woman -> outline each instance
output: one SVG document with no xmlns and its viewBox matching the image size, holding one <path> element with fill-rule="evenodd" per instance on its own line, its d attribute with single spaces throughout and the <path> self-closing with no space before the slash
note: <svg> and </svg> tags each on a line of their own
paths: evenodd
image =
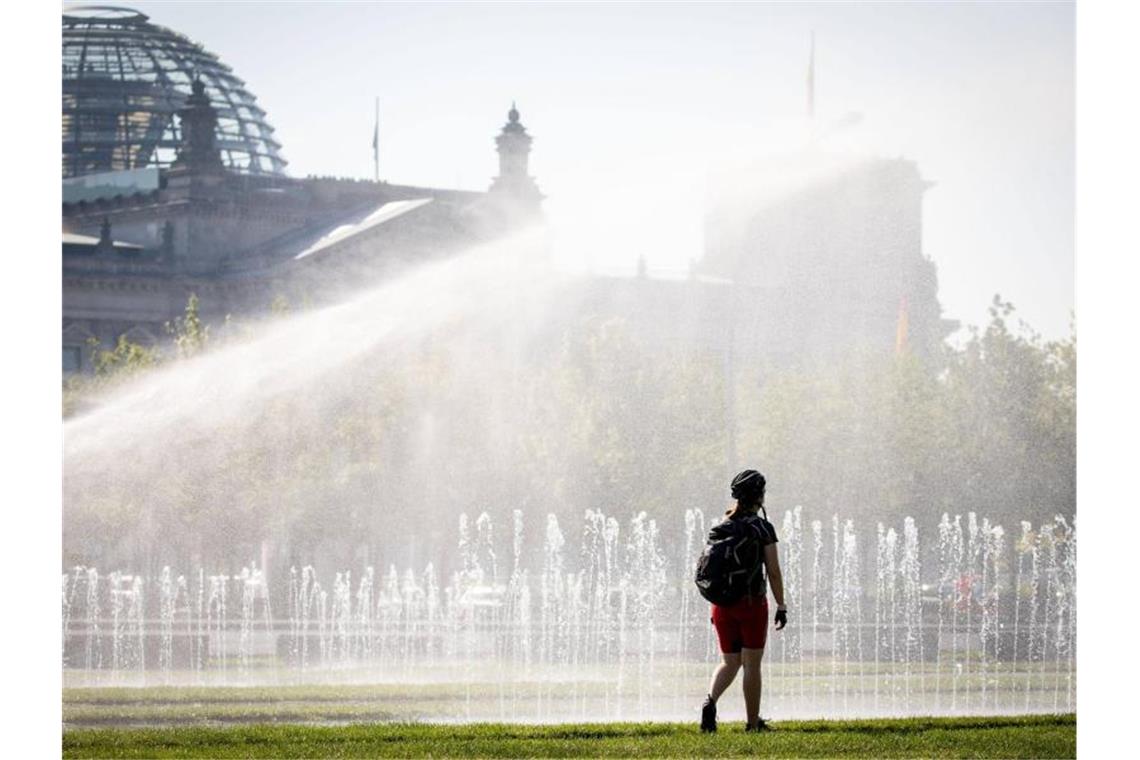
<svg viewBox="0 0 1140 760">
<path fill-rule="evenodd" d="M 769 726 L 759 716 L 761 689 L 760 665 L 767 637 L 768 609 L 764 572 L 752 572 L 750 586 L 745 596 L 729 606 L 712 605 L 712 618 L 723 659 L 713 675 L 708 696 L 702 708 L 701 731 L 716 732 L 716 701 L 732 682 L 740 668 L 744 668 L 743 686 L 747 721 L 745 731 L 769 730 Z M 775 629 L 782 630 L 787 621 L 781 573 L 776 547 L 777 539 L 774 527 L 767 519 L 763 506 L 766 482 L 762 474 L 755 470 L 745 470 L 733 478 L 730 492 L 737 504 L 726 513 L 726 519 L 710 529 L 709 542 L 718 541 L 731 536 L 741 536 L 742 563 L 746 569 L 759 570 L 762 566 L 770 580 L 776 602 Z"/>
</svg>

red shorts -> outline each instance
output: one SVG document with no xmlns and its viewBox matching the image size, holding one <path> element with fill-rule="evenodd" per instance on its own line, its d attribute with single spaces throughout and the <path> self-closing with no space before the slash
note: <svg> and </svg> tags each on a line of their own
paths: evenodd
<svg viewBox="0 0 1140 760">
<path fill-rule="evenodd" d="M 732 605 L 725 607 L 713 605 L 711 619 L 716 631 L 720 647 L 722 653 L 739 653 L 742 648 L 763 649 L 766 643 L 768 619 L 767 596 L 761 597 L 748 596 Z"/>
</svg>

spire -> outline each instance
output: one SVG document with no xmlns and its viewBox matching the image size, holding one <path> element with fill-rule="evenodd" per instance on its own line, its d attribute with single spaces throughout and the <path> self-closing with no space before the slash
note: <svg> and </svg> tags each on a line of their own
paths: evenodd
<svg viewBox="0 0 1140 760">
<path fill-rule="evenodd" d="M 496 144 L 499 157 L 499 176 L 495 178 L 489 192 L 500 199 L 509 201 L 527 211 L 536 211 L 543 197 L 533 179 L 528 173 L 528 162 L 532 139 L 521 122 L 517 105 L 513 101 L 508 114 L 508 121 L 496 138 Z"/>
<path fill-rule="evenodd" d="M 512 101 L 511 107 L 508 113 L 508 122 L 503 128 L 503 134 L 511 133 L 515 134 L 526 135 L 525 127 L 521 124 L 519 112 L 514 101 Z M 529 136 L 527 145 L 529 146 Z M 529 151 L 529 147 L 526 149 Z"/>
<path fill-rule="evenodd" d="M 807 74 L 807 116 L 809 120 L 814 119 L 815 112 L 814 93 L 815 79 L 814 75 L 815 39 L 814 31 L 811 31 L 810 44 L 809 62 Z"/>
</svg>

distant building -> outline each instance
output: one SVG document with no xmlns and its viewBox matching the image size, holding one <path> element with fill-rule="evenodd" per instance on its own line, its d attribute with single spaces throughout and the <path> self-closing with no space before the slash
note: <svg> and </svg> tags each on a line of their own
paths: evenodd
<svg viewBox="0 0 1140 760">
<path fill-rule="evenodd" d="M 63 25 L 63 367 L 66 373 L 90 367 L 92 339 L 109 348 L 122 335 L 145 346 L 162 342 L 166 323 L 182 314 L 191 293 L 198 294 L 204 319 L 218 323 L 227 315 L 267 311 L 274 299 L 321 300 L 360 280 L 360 276 L 441 255 L 493 236 L 540 213 L 541 193 L 526 172 L 530 140 L 513 105 L 498 141 L 501 173 L 488 193 L 405 186 L 386 183 L 325 178 L 291 179 L 282 172 L 286 163 L 263 112 L 229 68 L 197 44 L 126 9 L 91 8 L 64 12 Z"/>
<path fill-rule="evenodd" d="M 166 324 L 183 313 L 190 293 L 198 295 L 203 319 L 218 324 L 225 316 L 266 312 L 275 301 L 322 302 L 408 264 L 447 255 L 540 217 L 543 196 L 529 171 L 530 137 L 513 103 L 497 140 L 499 175 L 485 193 L 328 178 L 292 179 L 265 113 L 232 70 L 200 45 L 127 9 L 66 10 L 63 17 L 63 372 L 90 369 L 92 340 L 110 348 L 121 335 L 147 346 L 163 342 Z M 833 359 L 854 351 L 934 356 L 955 325 L 941 317 L 935 266 L 922 251 L 922 203 L 927 184 L 911 161 L 879 159 L 845 163 L 806 153 L 787 160 L 732 167 L 713 179 L 705 211 L 705 252 L 686 279 L 653 278 L 642 260 L 635 278 L 592 278 L 569 300 L 596 314 L 622 317 L 648 345 L 685 345 L 778 366 Z"/>
<path fill-rule="evenodd" d="M 922 249 L 922 202 L 930 183 L 923 181 L 913 161 L 869 159 L 852 162 L 818 153 L 807 153 L 777 161 L 761 162 L 724 171 L 712 184 L 705 222 L 705 255 L 697 271 L 729 282 L 734 311 L 742 316 L 736 341 L 744 348 L 761 346 L 766 353 L 791 361 L 833 358 L 852 351 L 876 353 L 905 352 L 931 357 L 958 324 L 943 318 L 937 295 L 937 271 Z"/>
<path fill-rule="evenodd" d="M 728 363 L 743 362 L 769 370 L 836 361 L 850 356 L 881 357 L 904 354 L 932 360 L 957 323 L 943 318 L 937 294 L 937 267 L 922 251 L 922 202 L 929 184 L 922 179 L 912 161 L 879 159 L 843 160 L 816 152 L 734 167 L 711 175 L 704 212 L 704 255 L 686 276 L 666 277 L 651 271 L 640 258 L 635 276 L 594 278 L 580 285 L 577 302 L 596 314 L 623 318 L 640 341 L 648 345 L 715 351 Z"/>
</svg>

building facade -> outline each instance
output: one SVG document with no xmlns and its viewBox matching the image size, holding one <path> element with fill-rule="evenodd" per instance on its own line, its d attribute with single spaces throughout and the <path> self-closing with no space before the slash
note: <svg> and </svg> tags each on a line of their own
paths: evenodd
<svg viewBox="0 0 1140 760">
<path fill-rule="evenodd" d="M 909 353 L 924 357 L 936 357 L 944 340 L 958 325 L 943 318 L 937 295 L 937 270 L 922 248 L 923 198 L 932 184 L 922 179 L 914 162 L 901 159 L 850 159 L 807 151 L 799 155 L 730 168 L 718 176 L 705 211 L 705 255 L 698 268 L 702 274 L 723 279 L 732 292 L 728 296 L 741 319 L 737 340 L 742 348 L 758 344 L 783 362 L 832 358 L 853 351 L 874 354 Z"/>
<path fill-rule="evenodd" d="M 330 178 L 291 178 L 265 113 L 232 70 L 201 46 L 126 9 L 64 13 L 63 81 L 62 344 L 64 373 L 90 370 L 96 347 L 112 347 L 120 336 L 146 346 L 159 345 L 194 293 L 203 320 L 216 325 L 233 316 L 264 313 L 275 303 L 322 303 L 416 262 L 451 254 L 540 219 L 543 196 L 528 169 L 532 141 L 513 103 L 496 141 L 500 173 L 485 193 Z M 760 357 L 774 367 L 835 358 L 853 351 L 935 356 L 955 324 L 942 318 L 935 266 L 922 251 L 922 201 L 928 187 L 913 163 L 902 159 L 853 161 L 807 153 L 790 159 L 733 166 L 714 177 L 705 209 L 705 252 L 687 280 L 663 281 L 646 275 L 626 279 L 596 278 L 586 284 L 588 309 L 628 320 L 646 340 L 709 347 L 736 357 Z"/>
<path fill-rule="evenodd" d="M 218 89 L 207 84 L 196 67 L 186 95 L 172 73 L 163 73 L 161 110 L 152 98 L 145 119 L 167 121 L 139 137 L 134 130 L 137 102 L 119 100 L 116 114 L 103 113 L 101 133 L 80 109 L 98 110 L 108 97 L 76 101 L 73 92 L 93 89 L 67 78 L 77 70 L 107 80 L 111 73 L 96 65 L 90 42 L 83 63 L 66 63 L 77 56 L 67 34 L 76 31 L 76 20 L 65 14 L 64 176 L 62 285 L 63 303 L 62 349 L 64 373 L 89 370 L 96 347 L 112 347 L 120 336 L 149 347 L 162 343 L 168 324 L 183 313 L 191 294 L 197 295 L 203 320 L 217 324 L 229 316 L 265 312 L 274 301 L 320 302 L 352 288 L 366 276 L 381 274 L 485 240 L 536 218 L 542 196 L 526 170 L 531 141 L 513 105 L 497 142 L 502 172 L 487 193 L 328 178 L 293 179 L 284 174 L 276 143 L 248 141 L 240 162 L 231 120 L 216 104 Z M 211 63 L 210 72 L 233 91 L 237 80 L 215 57 L 168 30 L 148 24 L 142 14 L 117 10 L 110 24 L 97 15 L 97 32 L 127 37 L 113 44 L 105 40 L 100 49 L 147 45 L 199 51 L 185 66 Z M 175 142 L 145 143 L 146 134 L 175 136 Z M 130 150 L 109 150 L 110 144 L 130 145 Z M 257 124 L 262 134 L 272 134 L 267 124 Z M 173 144 L 173 159 L 161 154 Z"/>
</svg>

